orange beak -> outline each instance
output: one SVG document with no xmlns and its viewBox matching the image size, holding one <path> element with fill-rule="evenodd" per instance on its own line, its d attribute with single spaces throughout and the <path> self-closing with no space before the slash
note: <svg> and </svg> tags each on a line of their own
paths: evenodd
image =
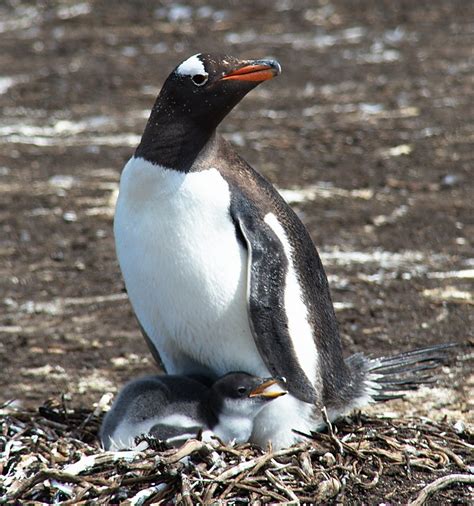
<svg viewBox="0 0 474 506">
<path fill-rule="evenodd" d="M 277 380 L 273 378 L 266 380 L 251 391 L 248 398 L 257 397 L 261 397 L 269 399 L 273 399 L 284 395 L 288 393 L 288 392 L 280 387 Z"/>
<path fill-rule="evenodd" d="M 261 82 L 271 79 L 280 74 L 281 70 L 279 63 L 275 60 L 259 60 L 251 63 L 230 72 L 222 77 L 221 80 L 229 80 Z"/>
</svg>

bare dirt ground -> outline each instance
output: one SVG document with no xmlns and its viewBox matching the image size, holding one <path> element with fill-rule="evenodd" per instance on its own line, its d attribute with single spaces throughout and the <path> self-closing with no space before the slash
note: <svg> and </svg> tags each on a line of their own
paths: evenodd
<svg viewBox="0 0 474 506">
<path fill-rule="evenodd" d="M 116 391 L 127 379 L 156 370 L 133 316 L 115 257 L 112 228 L 114 200 L 122 167 L 133 152 L 161 83 L 176 64 L 195 52 L 224 52 L 243 57 L 275 56 L 282 64 L 283 75 L 252 92 L 225 121 L 221 130 L 249 161 L 276 184 L 302 217 L 319 249 L 330 280 L 346 353 L 364 351 L 377 356 L 442 342 L 461 343 L 452 365 L 445 368 L 436 389 L 424 389 L 409 402 L 384 404 L 381 411 L 469 421 L 474 382 L 471 361 L 474 322 L 472 282 L 474 274 L 473 153 L 474 129 L 474 7 L 467 1 L 393 2 L 376 0 L 193 2 L 66 1 L 36 2 L 9 0 L 0 4 L 0 401 L 16 399 L 25 407 L 36 407 L 48 398 L 69 393 L 71 405 L 92 407 L 104 393 Z"/>
</svg>

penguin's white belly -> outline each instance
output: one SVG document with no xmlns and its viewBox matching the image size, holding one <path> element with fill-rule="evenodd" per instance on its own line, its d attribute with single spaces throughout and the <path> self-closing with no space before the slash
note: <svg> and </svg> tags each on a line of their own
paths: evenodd
<svg viewBox="0 0 474 506">
<path fill-rule="evenodd" d="M 269 374 L 258 352 L 249 326 L 246 297 L 247 283 L 247 253 L 238 242 L 234 225 L 229 214 L 230 202 L 229 186 L 216 169 L 185 174 L 154 165 L 140 158 L 132 158 L 125 167 L 121 179 L 114 226 L 117 254 L 131 303 L 143 328 L 159 351 L 168 373 L 189 373 L 190 363 L 200 364 L 220 375 L 233 370 L 241 370 L 260 375 Z"/>
</svg>

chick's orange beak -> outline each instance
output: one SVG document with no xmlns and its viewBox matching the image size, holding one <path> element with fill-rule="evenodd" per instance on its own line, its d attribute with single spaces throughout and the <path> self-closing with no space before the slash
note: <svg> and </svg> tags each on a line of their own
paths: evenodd
<svg viewBox="0 0 474 506">
<path fill-rule="evenodd" d="M 266 380 L 251 391 L 249 395 L 250 398 L 255 397 L 261 397 L 269 399 L 273 399 L 284 395 L 288 393 L 286 390 L 282 389 L 278 383 L 278 381 L 272 378 L 273 379 Z"/>
</svg>

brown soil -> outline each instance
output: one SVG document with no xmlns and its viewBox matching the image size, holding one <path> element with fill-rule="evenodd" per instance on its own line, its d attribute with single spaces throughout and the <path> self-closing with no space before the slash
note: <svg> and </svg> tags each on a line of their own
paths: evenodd
<svg viewBox="0 0 474 506">
<path fill-rule="evenodd" d="M 319 248 L 329 276 L 346 353 L 364 351 L 377 356 L 442 342 L 467 344 L 457 352 L 457 361 L 445 369 L 436 389 L 424 390 L 410 402 L 383 405 L 382 409 L 451 420 L 468 419 L 473 383 L 468 357 L 473 340 L 473 181 L 474 99 L 472 41 L 473 5 L 465 0 L 420 2 L 280 0 L 270 4 L 264 0 L 191 2 L 188 9 L 169 2 L 87 1 L 7 1 L 0 4 L 0 324 L 0 401 L 14 398 L 27 407 L 35 407 L 50 397 L 69 393 L 74 405 L 93 406 L 105 392 L 115 392 L 127 379 L 156 370 L 129 306 L 115 256 L 112 229 L 113 205 L 121 169 L 133 151 L 161 83 L 175 65 L 196 51 L 221 51 L 243 57 L 277 56 L 283 67 L 282 76 L 251 93 L 221 126 L 245 158 L 282 189 L 305 190 L 306 199 L 294 204 Z"/>
</svg>

